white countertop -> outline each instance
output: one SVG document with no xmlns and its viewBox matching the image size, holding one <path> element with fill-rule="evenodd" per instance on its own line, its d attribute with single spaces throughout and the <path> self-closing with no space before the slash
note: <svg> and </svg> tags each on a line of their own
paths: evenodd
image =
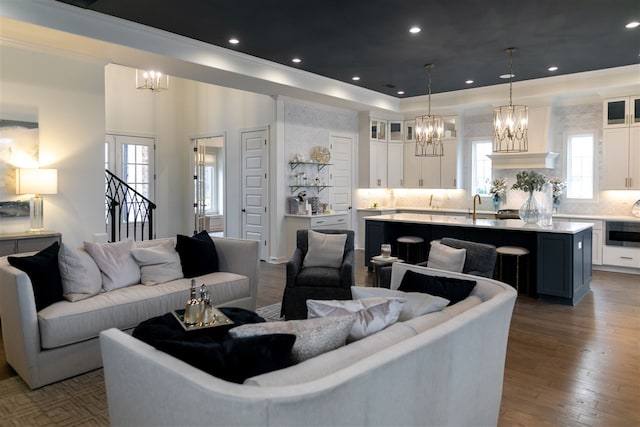
<svg viewBox="0 0 640 427">
<path fill-rule="evenodd" d="M 490 228 L 538 232 L 569 234 L 575 234 L 587 229 L 593 227 L 593 223 L 571 222 L 554 222 L 549 226 L 543 226 L 536 224 L 528 224 L 518 219 L 497 220 L 493 219 L 476 219 L 475 221 L 469 218 L 460 216 L 434 215 L 406 213 L 390 214 L 365 217 L 366 220 L 370 220 L 388 222 L 403 222 L 408 223 L 437 225 L 456 226 L 480 228 Z"/>
<path fill-rule="evenodd" d="M 380 207 L 376 208 L 358 208 L 357 211 L 362 212 L 379 212 L 384 213 L 392 211 L 403 211 L 426 212 L 433 215 L 443 214 L 455 214 L 470 215 L 470 209 L 438 208 L 426 207 L 422 208 L 412 207 Z M 613 221 L 636 222 L 640 222 L 640 218 L 629 215 L 609 215 L 591 214 L 587 215 L 567 213 L 560 213 L 556 214 L 553 214 L 553 218 L 560 218 L 583 219 L 588 222 L 588 220 Z M 477 215 L 494 215 L 495 211 L 477 210 Z"/>
</svg>

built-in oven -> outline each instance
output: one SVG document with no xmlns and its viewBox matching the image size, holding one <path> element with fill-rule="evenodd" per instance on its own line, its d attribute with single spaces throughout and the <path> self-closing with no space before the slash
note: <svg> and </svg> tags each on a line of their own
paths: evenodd
<svg viewBox="0 0 640 427">
<path fill-rule="evenodd" d="M 606 224 L 606 234 L 605 239 L 607 247 L 608 246 L 640 247 L 640 222 L 608 222 Z"/>
</svg>

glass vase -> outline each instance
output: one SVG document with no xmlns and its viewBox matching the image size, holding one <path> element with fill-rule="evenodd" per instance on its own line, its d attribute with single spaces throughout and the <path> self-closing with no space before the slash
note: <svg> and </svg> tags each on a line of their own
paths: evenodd
<svg viewBox="0 0 640 427">
<path fill-rule="evenodd" d="M 496 212 L 498 211 L 501 203 L 501 198 L 499 195 L 495 194 L 494 193 L 492 200 L 495 213 Z"/>
<path fill-rule="evenodd" d="M 530 192 L 528 197 L 521 207 L 519 211 L 519 215 L 520 219 L 526 223 L 534 224 L 541 220 L 541 206 L 534 196 L 534 192 Z"/>
</svg>

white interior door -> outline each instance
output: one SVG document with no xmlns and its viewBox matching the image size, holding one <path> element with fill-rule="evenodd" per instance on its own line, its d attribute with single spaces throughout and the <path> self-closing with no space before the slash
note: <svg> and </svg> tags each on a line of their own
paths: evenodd
<svg viewBox="0 0 640 427">
<path fill-rule="evenodd" d="M 352 188 L 351 184 L 352 164 L 352 154 L 353 138 L 342 136 L 330 136 L 331 162 L 333 165 L 333 202 L 332 209 L 337 212 L 347 213 L 347 224 L 351 224 L 351 204 Z"/>
<path fill-rule="evenodd" d="M 260 260 L 266 260 L 268 256 L 268 210 L 267 206 L 268 198 L 268 130 L 261 130 L 241 132 L 242 152 L 242 236 L 246 239 L 257 240 L 261 243 Z"/>
</svg>

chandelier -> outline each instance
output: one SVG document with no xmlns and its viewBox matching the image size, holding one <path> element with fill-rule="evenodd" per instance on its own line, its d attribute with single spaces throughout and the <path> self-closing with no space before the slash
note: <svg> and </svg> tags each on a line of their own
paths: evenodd
<svg viewBox="0 0 640 427">
<path fill-rule="evenodd" d="M 512 63 L 513 54 L 516 48 L 507 48 L 506 51 L 509 55 L 509 105 L 501 106 L 494 110 L 494 133 L 495 137 L 493 147 L 493 152 L 524 152 L 528 151 L 528 110 L 527 106 L 521 105 L 513 105 L 512 98 L 512 82 L 514 77 Z"/>
<path fill-rule="evenodd" d="M 147 89 L 153 92 L 167 90 L 169 85 L 169 80 L 168 75 L 155 71 L 136 70 L 136 89 Z"/>
<path fill-rule="evenodd" d="M 415 156 L 422 157 L 436 157 L 443 156 L 443 150 L 442 137 L 444 129 L 444 120 L 442 116 L 431 116 L 431 71 L 434 67 L 433 63 L 424 65 L 428 71 L 428 114 L 423 116 L 416 117 L 415 130 L 415 137 L 416 141 L 415 150 Z"/>
</svg>

